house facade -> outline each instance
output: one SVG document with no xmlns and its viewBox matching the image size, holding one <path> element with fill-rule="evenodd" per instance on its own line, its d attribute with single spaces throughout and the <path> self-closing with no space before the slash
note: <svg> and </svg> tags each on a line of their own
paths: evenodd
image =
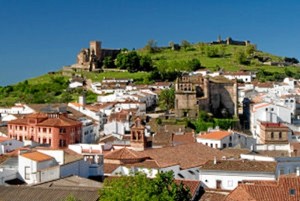
<svg viewBox="0 0 300 201">
<path fill-rule="evenodd" d="M 232 190 L 236 188 L 241 181 L 246 180 L 271 180 L 276 181 L 276 163 L 274 162 L 249 161 L 245 160 L 215 160 L 213 161 L 209 161 L 200 167 L 200 180 L 204 188 L 220 189 L 227 190 Z"/>
<path fill-rule="evenodd" d="M 82 127 L 82 123 L 69 118 L 66 114 L 51 114 L 35 113 L 26 116 L 23 118 L 18 119 L 8 122 L 8 136 L 11 138 L 16 139 L 20 141 L 28 140 L 36 142 L 42 144 L 47 144 L 54 148 L 66 147 L 68 144 L 72 144 L 77 143 L 81 141 Z"/>
</svg>

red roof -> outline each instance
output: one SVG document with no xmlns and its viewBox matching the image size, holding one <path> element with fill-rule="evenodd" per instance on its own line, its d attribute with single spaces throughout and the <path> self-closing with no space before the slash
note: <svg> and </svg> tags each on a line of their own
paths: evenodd
<svg viewBox="0 0 300 201">
<path fill-rule="evenodd" d="M 22 154 L 21 156 L 22 156 L 35 161 L 40 162 L 54 159 L 51 156 L 44 154 L 40 152 L 34 151 L 35 152 L 30 152 Z"/>
<path fill-rule="evenodd" d="M 223 131 L 213 131 L 215 132 L 211 132 L 203 135 L 198 135 L 198 137 L 196 138 L 203 139 L 219 140 L 221 140 L 226 137 L 231 135 L 232 133 L 233 132 Z"/>
</svg>

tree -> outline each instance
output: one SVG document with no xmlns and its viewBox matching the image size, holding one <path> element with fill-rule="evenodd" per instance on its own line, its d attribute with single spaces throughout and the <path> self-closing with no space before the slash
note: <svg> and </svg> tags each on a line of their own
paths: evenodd
<svg viewBox="0 0 300 201">
<path fill-rule="evenodd" d="M 158 51 L 157 44 L 158 43 L 154 40 L 153 39 L 149 40 L 144 48 L 144 49 L 150 53 L 154 53 Z"/>
<path fill-rule="evenodd" d="M 146 201 L 157 200 L 166 201 L 170 200 L 179 201 L 185 201 L 190 200 L 191 197 L 189 189 L 185 188 L 182 183 L 178 185 L 174 181 L 173 176 L 173 172 L 158 173 L 155 178 L 151 179 L 147 178 L 146 174 L 138 172 L 136 174 L 128 176 L 120 176 L 120 177 L 104 181 L 104 187 L 99 192 L 100 196 L 99 200 L 103 201 L 118 200 L 130 200 L 137 201 L 142 200 Z"/>
<path fill-rule="evenodd" d="M 182 40 L 181 42 L 181 46 L 185 49 L 189 48 L 191 45 L 191 43 L 186 40 Z"/>
<path fill-rule="evenodd" d="M 106 68 L 115 68 L 116 67 L 114 63 L 114 61 L 111 56 L 108 56 L 104 58 L 103 62 L 103 66 Z"/>
<path fill-rule="evenodd" d="M 173 108 L 174 108 L 175 98 L 175 89 L 173 88 L 168 89 L 162 90 L 159 96 L 159 104 L 160 108 L 166 111 L 168 111 Z"/>
<path fill-rule="evenodd" d="M 132 51 L 130 52 L 122 52 L 118 54 L 116 60 L 115 59 L 115 64 L 118 68 L 122 69 L 126 69 L 130 72 L 135 72 L 139 70 L 140 68 L 140 58 L 136 51 Z"/>
<path fill-rule="evenodd" d="M 238 64 L 242 64 L 247 65 L 249 64 L 249 60 L 248 60 L 246 55 L 244 51 L 240 50 L 239 50 L 235 52 L 234 55 L 234 61 L 238 63 Z"/>
<path fill-rule="evenodd" d="M 149 72 L 153 70 L 153 64 L 152 60 L 150 56 L 146 55 L 147 56 L 141 56 L 140 59 L 140 70 L 144 71 Z"/>
<path fill-rule="evenodd" d="M 250 44 L 246 46 L 246 53 L 249 57 L 250 56 L 257 50 L 256 45 Z"/>
<path fill-rule="evenodd" d="M 194 71 L 195 71 L 201 68 L 201 64 L 199 60 L 200 59 L 194 59 L 196 58 L 193 59 L 188 61 L 187 64 L 189 70 Z"/>
</svg>

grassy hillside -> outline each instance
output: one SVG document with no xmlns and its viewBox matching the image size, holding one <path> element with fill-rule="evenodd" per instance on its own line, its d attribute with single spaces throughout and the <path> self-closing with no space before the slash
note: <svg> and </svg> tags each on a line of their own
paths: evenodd
<svg viewBox="0 0 300 201">
<path fill-rule="evenodd" d="M 177 51 L 170 48 L 158 48 L 156 53 L 149 53 L 149 51 L 142 49 L 138 51 L 141 55 L 150 55 L 155 65 L 159 68 L 163 68 L 165 64 L 171 67 L 169 68 L 176 68 L 176 65 L 182 65 L 190 60 L 194 59 L 198 59 L 203 67 L 214 71 L 222 67 L 225 71 L 231 71 L 246 70 L 255 71 L 261 69 L 272 72 L 283 72 L 283 68 L 275 66 L 264 65 L 255 58 L 253 57 L 268 58 L 273 62 L 278 62 L 283 61 L 284 58 L 279 56 L 274 55 L 257 50 L 253 51 L 253 53 L 247 55 L 247 46 L 229 45 L 212 45 L 201 43 L 195 44 L 185 49 L 183 48 Z M 235 55 L 240 52 L 245 52 L 246 54 L 247 60 L 249 60 L 249 64 L 245 65 L 240 63 L 236 61 Z M 217 56 L 213 56 L 209 57 L 207 53 L 208 49 L 214 49 L 218 52 L 222 52 Z M 294 71 L 298 68 L 297 67 L 289 66 L 288 68 Z"/>
<path fill-rule="evenodd" d="M 104 78 L 127 78 L 132 79 L 137 83 L 142 83 L 146 84 L 153 81 L 158 77 L 170 80 L 174 80 L 179 71 L 190 71 L 195 63 L 192 62 L 196 60 L 201 63 L 201 68 L 205 68 L 214 71 L 220 69 L 227 71 L 234 71 L 243 70 L 256 71 L 260 81 L 275 80 L 280 80 L 287 76 L 291 77 L 300 78 L 300 72 L 299 67 L 291 66 L 283 67 L 263 65 L 262 61 L 282 62 L 285 58 L 257 50 L 254 46 L 218 45 L 212 45 L 201 43 L 196 44 L 192 44 L 179 50 L 173 50 L 169 47 L 153 47 L 152 51 L 146 48 L 137 51 L 138 55 L 143 56 L 149 56 L 153 64 L 157 69 L 153 72 L 136 72 L 134 73 L 113 71 L 97 73 L 89 72 L 82 72 L 80 75 L 94 82 L 100 81 Z M 76 100 L 79 95 L 83 93 L 88 93 L 87 97 L 90 103 L 96 100 L 96 95 L 90 92 L 85 92 L 81 89 L 67 90 L 69 77 L 63 76 L 61 72 L 53 74 L 47 74 L 34 78 L 26 80 L 11 86 L 0 87 L 0 106 L 6 106 L 14 104 L 15 102 L 38 103 L 43 103 L 66 102 Z"/>
</svg>

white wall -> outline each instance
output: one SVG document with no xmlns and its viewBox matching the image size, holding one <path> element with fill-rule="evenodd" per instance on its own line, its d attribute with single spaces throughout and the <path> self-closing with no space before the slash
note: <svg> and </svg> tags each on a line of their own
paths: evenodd
<svg viewBox="0 0 300 201">
<path fill-rule="evenodd" d="M 75 161 L 67 164 L 61 165 L 60 170 L 60 177 L 63 177 L 71 175 L 76 175 L 87 178 L 89 175 L 89 164 L 85 161 L 83 159 L 81 160 Z"/>
<path fill-rule="evenodd" d="M 239 180 L 240 181 L 247 180 L 276 180 L 275 172 L 274 174 L 269 173 L 253 172 L 254 173 L 246 172 L 238 172 L 214 171 L 210 171 L 200 170 L 200 180 L 202 184 L 203 187 L 216 189 L 217 180 L 221 180 L 221 189 L 226 190 L 231 190 L 235 189 L 238 185 Z"/>
<path fill-rule="evenodd" d="M 0 155 L 14 150 L 18 148 L 23 147 L 23 142 L 13 139 L 9 140 L 8 140 L 0 143 Z"/>
</svg>

